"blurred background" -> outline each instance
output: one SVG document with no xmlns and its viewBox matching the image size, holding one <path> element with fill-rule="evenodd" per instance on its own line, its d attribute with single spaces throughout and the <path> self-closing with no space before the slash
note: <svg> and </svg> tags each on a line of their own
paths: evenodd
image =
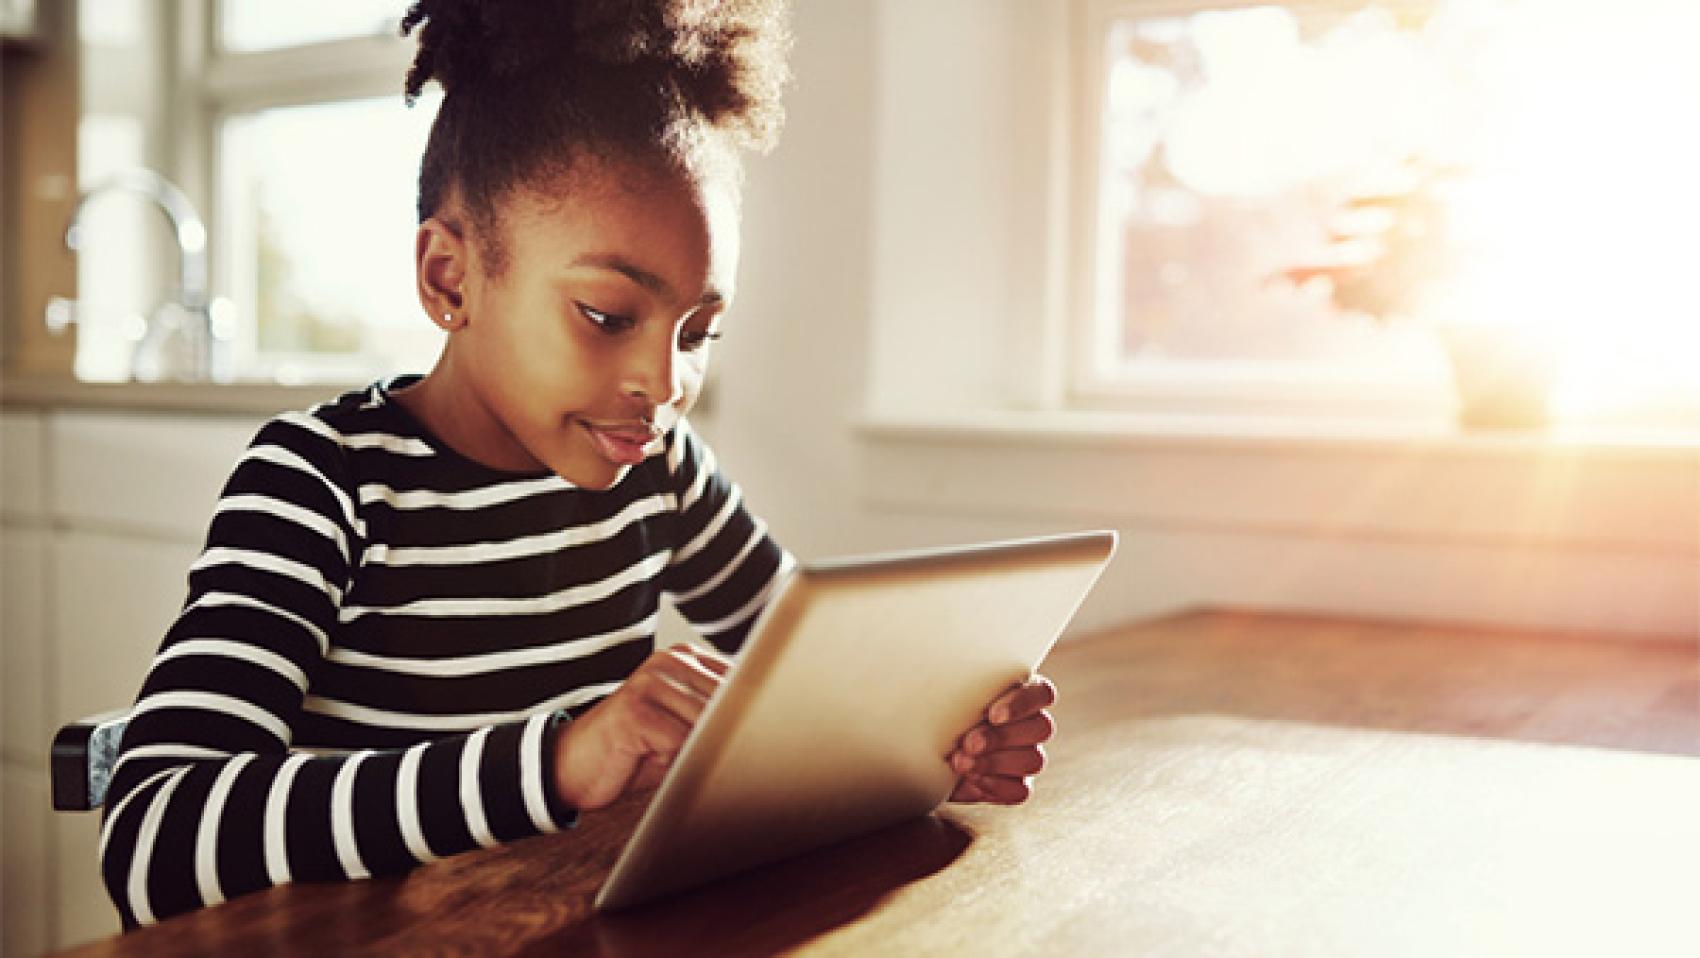
<svg viewBox="0 0 1700 958">
<path fill-rule="evenodd" d="M 1700 6 L 1680 0 L 1463 0 L 1254 4 L 1222 0 L 837 0 L 797 4 L 788 126 L 776 151 L 748 161 L 744 268 L 697 425 L 783 543 L 804 558 L 1096 527 L 1120 529 L 1122 550 L 1070 635 L 1204 605 L 1596 634 L 1604 641 L 1700 636 L 1700 160 Z M 4 952 L 23 955 L 117 930 L 95 875 L 97 817 L 49 812 L 44 753 L 59 723 L 128 703 L 171 616 L 224 475 L 260 421 L 393 372 L 426 370 L 441 342 L 412 294 L 413 177 L 436 97 L 405 109 L 399 90 L 412 45 L 394 36 L 403 5 L 392 0 L 4 0 L 0 526 L 3 532 Z"/>
</svg>

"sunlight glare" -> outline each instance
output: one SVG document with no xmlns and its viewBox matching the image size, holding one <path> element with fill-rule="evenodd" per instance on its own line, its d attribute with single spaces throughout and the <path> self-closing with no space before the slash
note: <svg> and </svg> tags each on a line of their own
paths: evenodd
<svg viewBox="0 0 1700 958">
<path fill-rule="evenodd" d="M 1694 279 L 1700 260 L 1691 238 L 1700 214 L 1700 130 L 1693 101 L 1700 92 L 1700 5 L 1669 0 L 1643 0 L 1610 5 L 1546 0 L 1516 4 L 1495 45 L 1497 87 L 1478 91 L 1501 124 L 1490 154 L 1452 195 L 1453 227 L 1463 255 L 1445 309 L 1489 321 L 1539 324 L 1558 349 L 1559 377 L 1553 404 L 1560 419 L 1581 420 L 1661 404 L 1694 404 L 1700 397 L 1700 290 Z"/>
</svg>

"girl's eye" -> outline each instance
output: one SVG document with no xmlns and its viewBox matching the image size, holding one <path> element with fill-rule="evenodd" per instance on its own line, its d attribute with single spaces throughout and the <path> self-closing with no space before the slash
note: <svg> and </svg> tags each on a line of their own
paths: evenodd
<svg viewBox="0 0 1700 958">
<path fill-rule="evenodd" d="M 603 332 L 613 334 L 624 332 L 635 326 L 636 322 L 634 318 L 611 314 L 598 310 L 579 301 L 576 306 L 584 317 Z"/>
<path fill-rule="evenodd" d="M 680 338 L 681 348 L 690 351 L 698 350 L 711 341 L 720 339 L 722 334 L 715 330 L 688 331 L 681 331 Z"/>
</svg>

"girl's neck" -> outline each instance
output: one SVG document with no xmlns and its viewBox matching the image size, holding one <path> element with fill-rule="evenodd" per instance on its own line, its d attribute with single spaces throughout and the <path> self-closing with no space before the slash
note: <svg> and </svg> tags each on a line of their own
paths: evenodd
<svg viewBox="0 0 1700 958">
<path fill-rule="evenodd" d="M 547 468 L 530 455 L 512 434 L 490 413 L 472 390 L 457 382 L 452 358 L 445 352 L 435 367 L 417 382 L 390 394 L 391 398 L 418 420 L 440 441 L 463 457 L 495 470 L 510 472 L 533 472 Z"/>
</svg>

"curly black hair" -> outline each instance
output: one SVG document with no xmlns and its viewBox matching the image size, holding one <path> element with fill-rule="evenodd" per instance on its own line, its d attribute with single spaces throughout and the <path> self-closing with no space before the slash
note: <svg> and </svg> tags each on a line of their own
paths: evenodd
<svg viewBox="0 0 1700 958">
<path fill-rule="evenodd" d="M 486 226 L 498 200 L 517 185 L 545 181 L 568 172 L 584 156 L 658 155 L 683 164 L 706 142 L 758 150 L 770 149 L 783 118 L 779 95 L 787 79 L 785 60 L 789 41 L 785 0 L 416 0 L 400 24 L 403 36 L 417 29 L 418 51 L 404 82 L 410 106 L 428 81 L 436 80 L 446 92 L 422 158 L 417 212 L 421 223 L 436 213 L 454 190 L 474 218 Z M 497 231 L 485 229 L 485 255 L 495 270 L 504 262 Z"/>
</svg>

